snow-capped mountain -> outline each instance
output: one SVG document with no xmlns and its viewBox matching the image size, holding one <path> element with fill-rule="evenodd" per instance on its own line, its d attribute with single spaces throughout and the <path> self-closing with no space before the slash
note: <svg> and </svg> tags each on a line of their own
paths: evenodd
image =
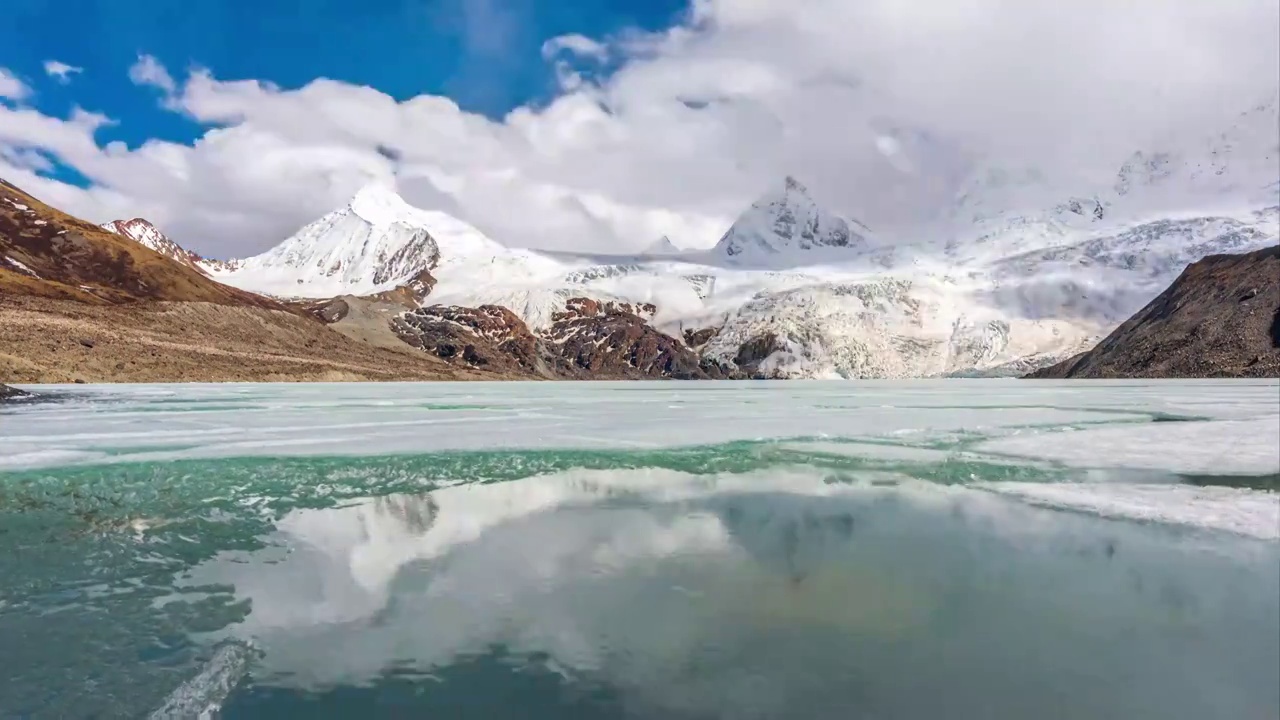
<svg viewBox="0 0 1280 720">
<path fill-rule="evenodd" d="M 1182 145 L 1177 138 L 1172 138 L 1160 149 L 1134 152 L 1120 168 L 1110 189 L 1118 201 L 1149 210 L 1176 211 L 1194 207 L 1238 209 L 1244 206 L 1280 204 L 1280 94 L 1274 94 L 1240 114 L 1223 130 L 1192 144 Z"/>
<path fill-rule="evenodd" d="M 372 184 L 361 189 L 347 205 L 318 219 L 267 252 L 253 257 L 220 263 L 204 262 L 203 266 L 211 276 L 231 286 L 280 297 L 321 298 L 345 294 L 366 295 L 393 289 L 398 284 L 437 267 L 441 259 L 441 246 L 446 246 L 452 259 L 492 257 L 506 251 L 473 227 L 446 214 L 411 207 L 386 185 Z"/>
<path fill-rule="evenodd" d="M 1221 134 L 1134 154 L 1104 186 L 1056 188 L 1033 170 L 982 166 L 961 186 L 952 207 L 914 228 L 873 235 L 867 227 L 823 207 L 792 177 L 751 205 L 709 251 L 678 251 L 667 240 L 639 255 L 601 256 L 548 253 L 507 247 L 448 214 L 411 207 L 386 185 L 366 186 L 344 207 L 319 219 L 265 254 L 224 263 L 196 260 L 212 276 L 230 285 L 274 296 L 314 298 L 381 293 L 428 272 L 435 283 L 423 304 L 444 308 L 506 307 L 533 334 L 555 343 L 555 324 L 570 304 L 584 300 L 653 306 L 641 322 L 694 348 L 708 361 L 762 375 L 784 377 L 906 377 L 1023 372 L 1080 353 L 1163 290 L 1186 265 L 1208 254 L 1254 250 L 1280 241 L 1280 115 L 1274 100 L 1251 109 Z M 474 314 L 433 311 L 432 317 L 470 317 Z M 603 331 L 598 342 L 614 343 Z"/>
<path fill-rule="evenodd" d="M 106 223 L 100 226 L 107 231 L 130 238 L 147 247 L 180 263 L 207 273 L 201 263 L 203 259 L 197 254 L 185 249 L 169 238 L 151 223 L 141 217 L 128 220 L 117 220 Z"/>
<path fill-rule="evenodd" d="M 669 255 L 678 254 L 683 251 L 673 244 L 668 237 L 664 235 L 645 249 L 643 254 L 648 255 Z"/>
<path fill-rule="evenodd" d="M 831 259 L 832 255 L 821 250 L 849 251 L 867 248 L 870 230 L 859 222 L 844 218 L 819 206 L 802 184 L 792 177 L 787 177 L 780 191 L 768 193 L 757 201 L 732 225 L 713 250 L 712 255 L 736 265 L 770 265 Z"/>
</svg>

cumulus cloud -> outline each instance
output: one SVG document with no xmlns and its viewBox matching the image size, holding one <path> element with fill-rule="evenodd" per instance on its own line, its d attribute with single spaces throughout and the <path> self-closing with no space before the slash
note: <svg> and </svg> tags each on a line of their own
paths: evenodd
<svg viewBox="0 0 1280 720">
<path fill-rule="evenodd" d="M 67 64 L 57 60 L 46 60 L 43 66 L 46 74 L 51 77 L 61 84 L 68 84 L 72 76 L 83 72 L 83 68 Z"/>
<path fill-rule="evenodd" d="M 30 93 L 30 88 L 15 75 L 10 71 L 0 66 L 0 99 L 7 99 L 16 101 L 25 99 Z"/>
<path fill-rule="evenodd" d="M 627 250 L 647 246 L 664 234 L 681 246 L 709 246 L 747 203 L 790 173 L 802 178 L 820 200 L 879 229 L 902 227 L 938 211 L 976 165 L 997 164 L 1034 168 L 1056 186 L 1070 189 L 1111 174 L 1133 149 L 1156 147 L 1170 137 L 1209 133 L 1274 90 L 1280 81 L 1280 9 L 1273 0 L 1204 3 L 1193 0 L 1082 0 L 1069 4 L 978 0 L 923 4 L 912 0 L 807 0 L 802 7 L 776 0 L 695 0 L 680 25 L 661 32 L 600 39 L 570 36 L 550 40 L 542 48 L 548 61 L 612 59 L 618 70 L 603 78 L 570 70 L 561 74 L 562 93 L 545 106 L 519 108 L 497 121 L 463 111 L 448 98 L 426 95 L 399 102 L 377 90 L 321 79 L 294 90 L 255 81 L 225 81 L 199 70 L 178 81 L 154 58 L 143 55 L 130 70 L 131 80 L 166 92 L 166 106 L 214 127 L 191 146 L 152 141 L 134 149 L 95 143 L 90 125 L 0 106 L 0 144 L 46 149 L 99 184 L 89 191 L 53 185 L 28 168 L 0 165 L 0 170 L 95 220 L 144 213 L 192 248 L 218 256 L 260 251 L 342 201 L 368 179 L 397 179 L 408 201 L 448 208 L 505 243 L 562 249 Z M 470 18 L 487 16 L 493 4 L 466 2 Z M 483 50 L 492 32 L 472 42 Z"/>
</svg>

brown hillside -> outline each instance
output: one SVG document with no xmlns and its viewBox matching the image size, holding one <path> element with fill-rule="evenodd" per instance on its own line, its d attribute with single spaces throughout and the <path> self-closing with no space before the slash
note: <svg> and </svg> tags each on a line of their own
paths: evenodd
<svg viewBox="0 0 1280 720">
<path fill-rule="evenodd" d="M 94 382 L 394 381 L 505 379 L 503 374 L 453 366 L 438 358 L 427 356 L 395 340 L 382 317 L 347 322 L 340 334 L 302 309 L 217 283 L 196 269 L 154 251 L 128 237 L 118 235 L 50 207 L 0 179 L 0 381 L 13 383 Z M 358 333 L 373 328 L 377 319 L 392 342 L 366 343 Z"/>
<path fill-rule="evenodd" d="M 99 304 L 115 304 L 146 300 L 185 301 L 279 309 L 280 305 L 272 300 L 217 283 L 193 268 L 177 263 L 131 240 L 50 207 L 4 180 L 0 180 L 0 293 L 37 296 Z"/>
</svg>

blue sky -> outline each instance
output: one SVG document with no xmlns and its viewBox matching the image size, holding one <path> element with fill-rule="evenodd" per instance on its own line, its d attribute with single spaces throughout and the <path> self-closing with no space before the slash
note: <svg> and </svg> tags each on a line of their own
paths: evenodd
<svg viewBox="0 0 1280 720">
<path fill-rule="evenodd" d="M 878 228 L 908 226 L 949 203 L 973 158 L 990 167 L 1034 168 L 1065 194 L 1107 179 L 1136 148 L 1166 148 L 1168 139 L 1206 137 L 1277 88 L 1280 6 L 1273 0 L 1164 0 L 1047 2 L 866 0 L 0 0 L 0 175 L 56 206 L 93 221 L 145 216 L 184 245 L 218 258 L 260 252 L 342 203 L 367 182 L 391 182 L 409 203 L 454 214 L 502 243 L 527 247 L 606 250 L 647 247 L 664 235 L 681 247 L 709 247 L 747 206 L 791 175 L 801 178 L 823 205 Z M 83 68 L 64 83 L 44 72 L 48 60 Z M 559 37 L 562 50 L 550 62 L 541 55 L 544 42 Z"/>
<path fill-rule="evenodd" d="M 554 87 L 553 72 L 539 54 L 543 41 L 572 32 L 598 38 L 636 28 L 655 31 L 675 23 L 686 9 L 687 0 L 180 0 L 8 0 L 0 30 L 0 65 L 16 73 L 36 91 L 30 105 L 48 114 L 64 116 L 75 103 L 119 122 L 98 132 L 99 141 L 123 140 L 132 147 L 149 137 L 190 143 L 203 133 L 199 126 L 156 106 L 157 93 L 132 85 L 126 73 L 141 53 L 152 55 L 179 77 L 191 66 L 207 67 L 219 80 L 260 79 L 287 89 L 301 87 L 318 76 L 373 87 L 400 100 L 426 93 L 449 96 L 464 109 L 497 118 L 516 106 L 547 99 Z M 42 63 L 52 58 L 84 70 L 64 86 L 45 76 Z M 57 27 L 56 34 L 31 29 Z"/>
</svg>

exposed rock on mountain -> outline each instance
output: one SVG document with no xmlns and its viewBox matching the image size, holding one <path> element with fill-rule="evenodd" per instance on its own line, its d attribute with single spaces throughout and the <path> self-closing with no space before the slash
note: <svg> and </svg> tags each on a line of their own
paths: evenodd
<svg viewBox="0 0 1280 720">
<path fill-rule="evenodd" d="M 186 266 L 195 269 L 203 274 L 208 274 L 201 264 L 204 260 L 201 256 L 182 247 L 168 237 L 147 220 L 138 217 L 130 220 L 117 220 L 101 225 L 104 230 L 130 238 L 147 247 Z"/>
<path fill-rule="evenodd" d="M 392 328 L 406 343 L 455 364 L 551 377 L 555 374 L 543 365 L 538 340 L 523 321 L 508 309 L 494 305 L 486 305 L 475 308 L 436 305 L 422 308 L 405 314 L 392 321 Z"/>
<path fill-rule="evenodd" d="M 1280 245 L 1240 255 L 1212 255 L 1190 265 L 1170 287 L 1091 350 L 1056 365 L 1030 374 L 1035 378 L 1270 377 L 1280 377 Z"/>
<path fill-rule="evenodd" d="M 524 371 L 547 377 L 574 379 L 632 379 L 655 378 L 698 379 L 732 377 L 733 371 L 715 363 L 704 363 L 697 354 L 677 340 L 654 329 L 645 320 L 654 310 L 653 306 L 600 302 L 586 298 L 573 298 L 547 329 L 535 334 L 516 314 L 495 304 L 472 308 L 432 305 L 404 315 L 392 322 L 395 330 L 406 342 L 450 361 L 476 367 L 491 367 L 509 371 Z"/>
<path fill-rule="evenodd" d="M 556 365 L 562 375 L 576 376 L 629 378 L 642 377 L 667 377 L 681 379 L 720 378 L 726 373 L 717 365 L 704 366 L 699 356 L 678 340 L 656 330 L 647 323 L 657 310 L 652 304 L 602 303 L 584 298 L 570 299 L 566 311 L 555 316 L 552 327 L 543 335 L 557 360 Z"/>
</svg>

